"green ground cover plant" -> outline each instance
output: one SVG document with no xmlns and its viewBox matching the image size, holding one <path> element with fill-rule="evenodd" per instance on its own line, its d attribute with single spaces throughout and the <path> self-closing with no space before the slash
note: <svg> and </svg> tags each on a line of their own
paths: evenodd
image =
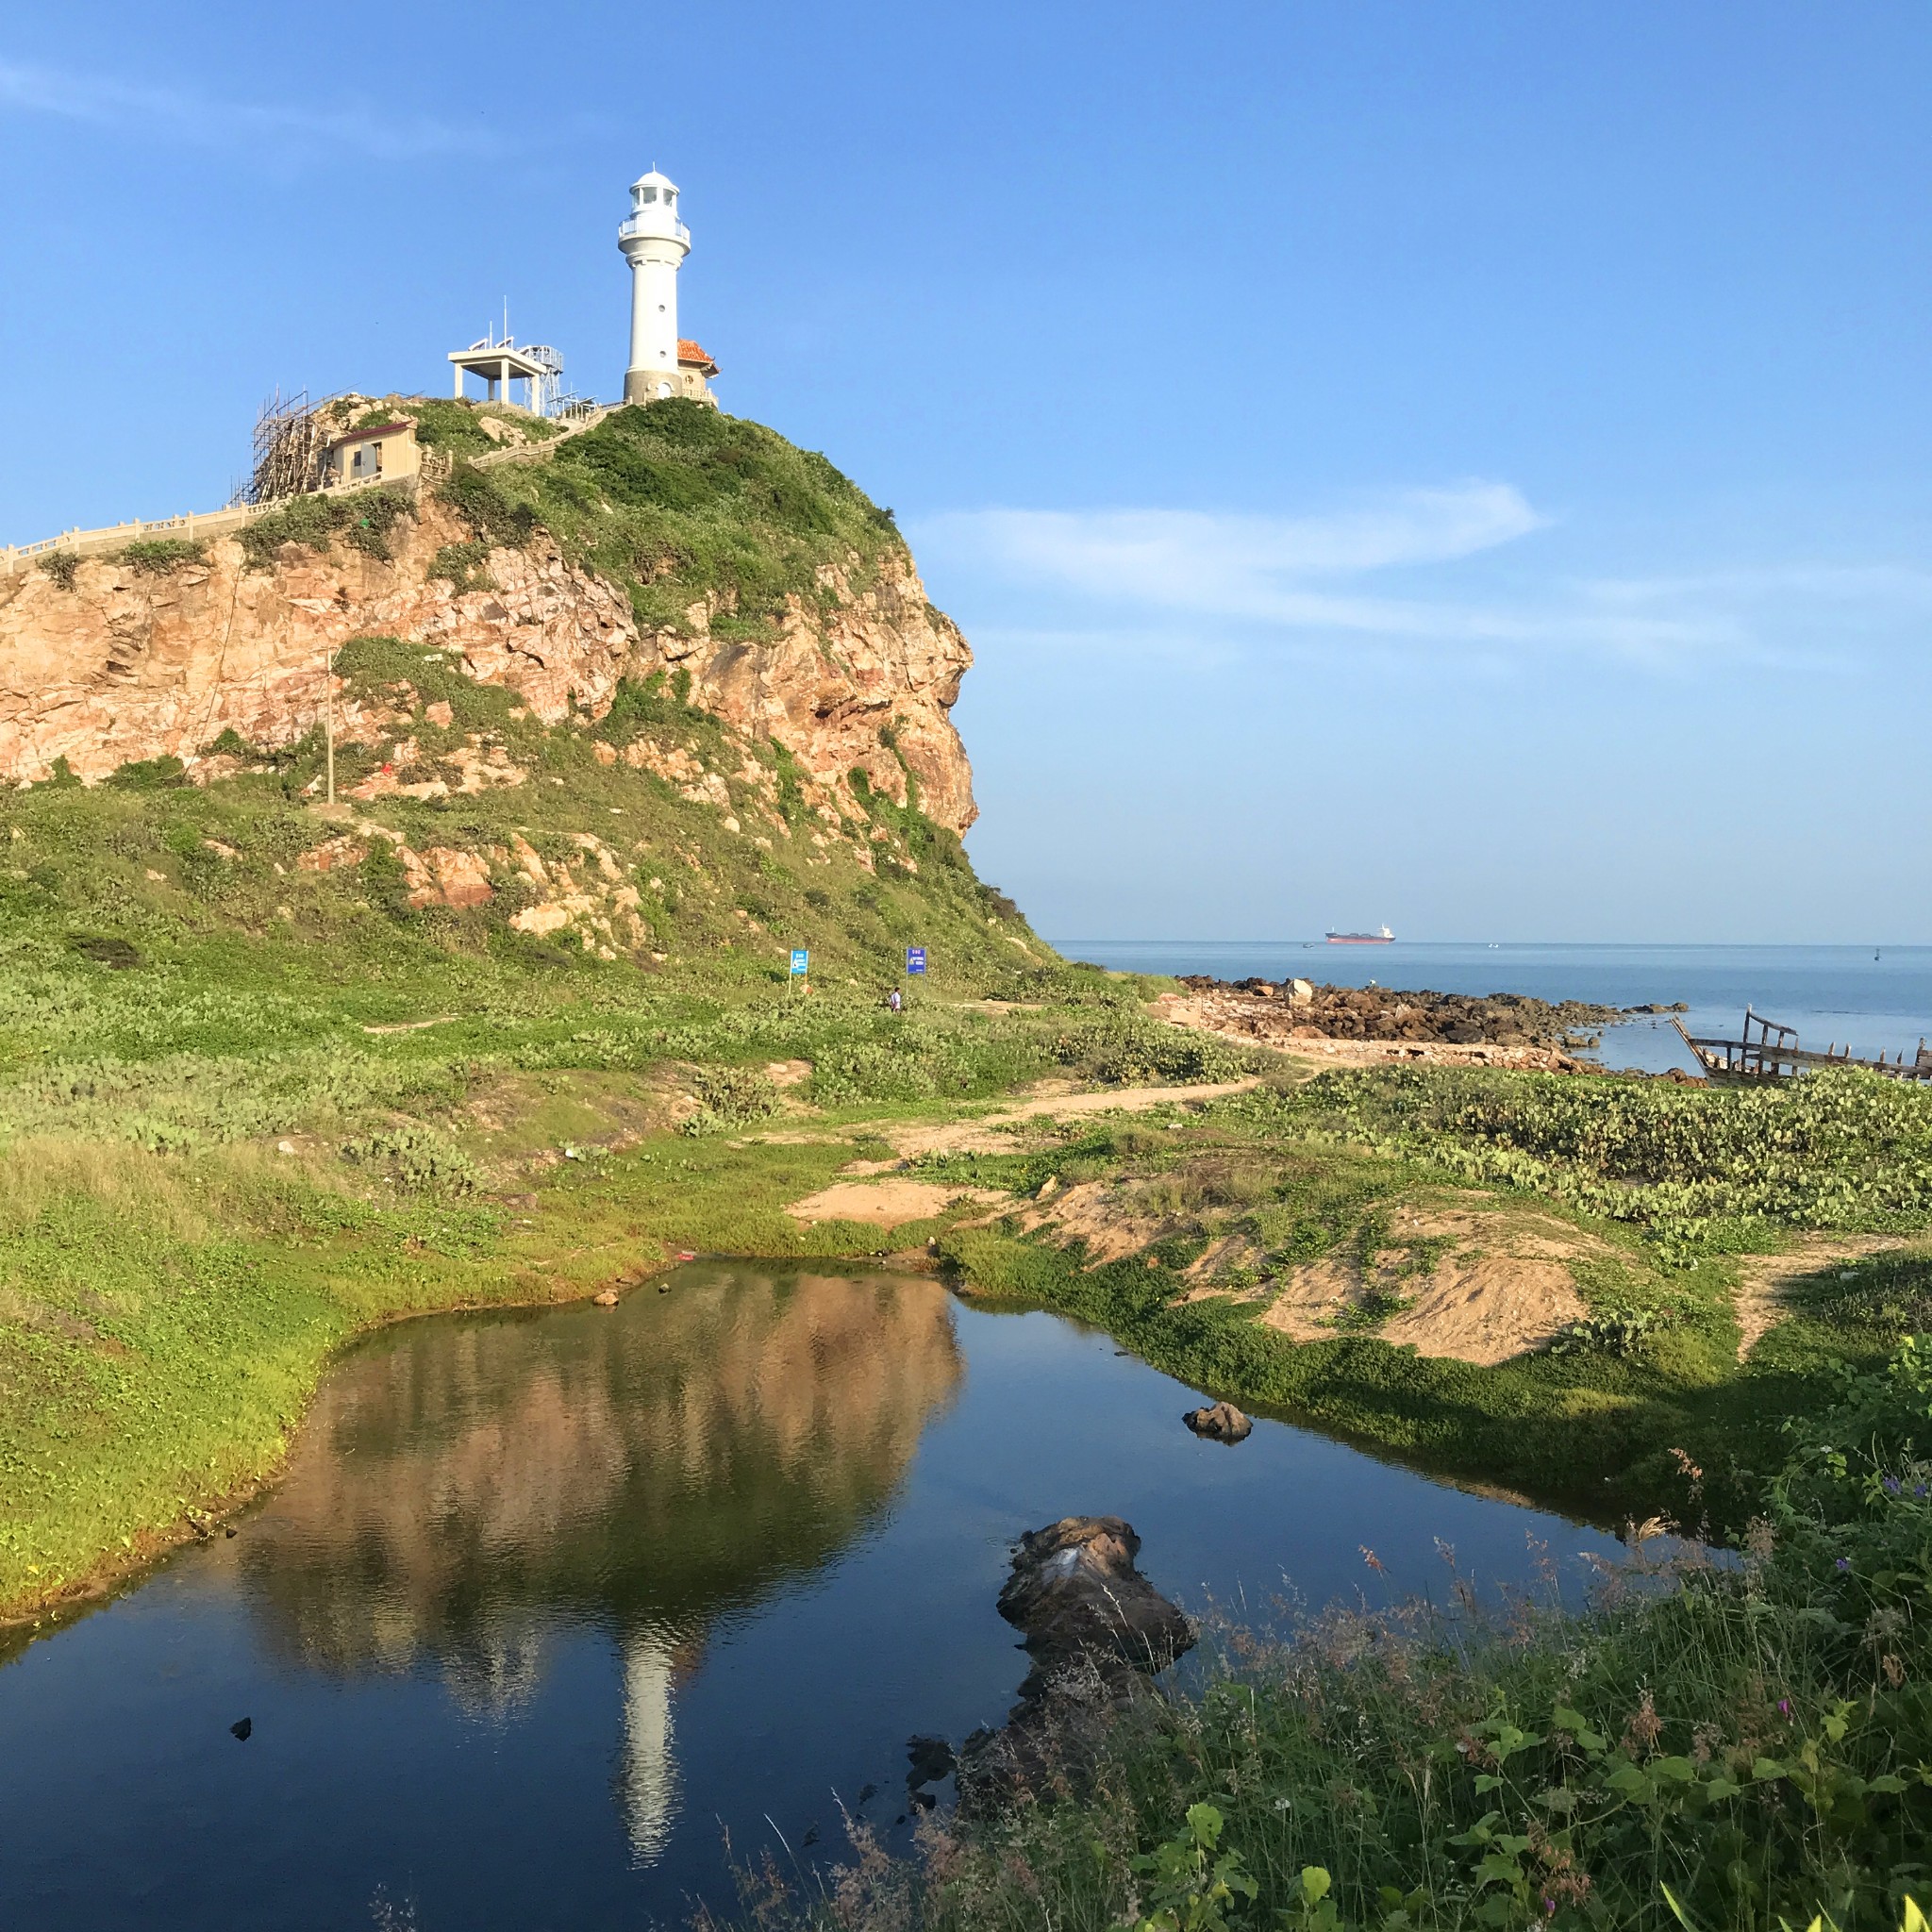
<svg viewBox="0 0 1932 1932">
<path fill-rule="evenodd" d="M 561 543 L 568 557 L 625 589 L 641 624 L 676 628 L 693 602 L 713 601 L 712 633 L 749 639 L 768 635 L 791 596 L 813 601 L 824 592 L 819 573 L 829 566 L 845 572 L 863 590 L 883 558 L 904 558 L 905 545 L 891 519 L 821 455 L 798 449 L 761 425 L 682 398 L 615 410 L 591 429 L 562 441 L 550 460 L 457 471 L 441 493 L 481 538 L 516 541 L 539 522 Z"/>
<path fill-rule="evenodd" d="M 321 553 L 338 539 L 379 561 L 391 560 L 391 534 L 401 520 L 414 515 L 414 493 L 403 485 L 381 485 L 347 491 L 296 495 L 276 508 L 251 518 L 237 533 L 248 568 L 261 573 L 272 569 L 277 549 L 291 542 Z"/>
<path fill-rule="evenodd" d="M 1684 1091 L 1660 1083 L 1395 1068 L 1271 1083 L 1219 1103 L 1184 1125 L 1104 1127 L 1032 1156 L 1012 1183 L 1024 1191 L 1096 1178 L 1128 1186 L 1135 1209 L 1169 1216 L 1167 1234 L 1134 1255 L 1091 1266 L 1083 1246 L 1008 1221 L 953 1231 L 941 1250 L 972 1292 L 1060 1310 L 1107 1328 L 1152 1362 L 1217 1396 L 1301 1418 L 1454 1473 L 1502 1482 L 1606 1521 L 1666 1511 L 1737 1525 L 1759 1504 L 1784 1418 L 1824 1400 L 1841 1364 L 1873 1365 L 1924 1322 L 1927 1259 L 1921 1250 L 1818 1267 L 1766 1338 L 1740 1361 L 1734 1300 L 1740 1256 L 1776 1254 L 1800 1228 L 1923 1237 L 1932 1225 L 1932 1168 L 1923 1158 L 1932 1096 L 1871 1075 L 1835 1073 L 1778 1093 Z M 1570 1270 L 1590 1311 L 1546 1349 L 1484 1367 L 1391 1346 L 1374 1334 L 1434 1265 L 1429 1242 L 1411 1243 L 1389 1224 L 1398 1203 L 1463 1202 L 1566 1218 L 1598 1248 Z M 1327 1340 L 1298 1342 L 1263 1324 L 1244 1291 L 1330 1255 L 1386 1266 Z M 1248 1239 L 1259 1257 L 1222 1295 L 1200 1299 L 1190 1267 L 1218 1237 Z M 975 1160 L 926 1163 L 968 1184 Z M 1700 1470 L 1694 1505 L 1685 1468 Z"/>
<path fill-rule="evenodd" d="M 139 540 L 125 546 L 116 554 L 115 560 L 139 575 L 163 576 L 190 564 L 206 561 L 206 546 L 198 541 L 180 539 L 162 538 Z"/>
</svg>

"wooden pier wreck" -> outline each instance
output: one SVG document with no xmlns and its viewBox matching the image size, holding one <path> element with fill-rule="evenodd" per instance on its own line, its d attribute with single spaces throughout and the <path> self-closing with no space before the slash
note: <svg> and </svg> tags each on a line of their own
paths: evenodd
<svg viewBox="0 0 1932 1932">
<path fill-rule="evenodd" d="M 1741 1084 L 1776 1080 L 1821 1069 L 1854 1067 L 1909 1081 L 1932 1082 L 1932 1054 L 1922 1036 L 1914 1059 L 1907 1060 L 1903 1054 L 1890 1060 L 1882 1053 L 1875 1060 L 1852 1057 L 1848 1047 L 1840 1053 L 1831 1042 L 1824 1053 L 1799 1049 L 1796 1029 L 1759 1016 L 1747 1005 L 1740 1040 L 1724 1040 L 1691 1036 L 1674 1014 L 1673 1023 L 1713 1084 Z"/>
</svg>

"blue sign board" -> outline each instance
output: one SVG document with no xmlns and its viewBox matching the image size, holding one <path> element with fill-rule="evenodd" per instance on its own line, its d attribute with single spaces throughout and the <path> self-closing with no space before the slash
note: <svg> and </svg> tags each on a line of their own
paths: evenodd
<svg viewBox="0 0 1932 1932">
<path fill-rule="evenodd" d="M 809 952 L 805 948 L 795 948 L 791 950 L 790 960 L 790 975 L 794 976 L 806 975 L 808 971 Z"/>
<path fill-rule="evenodd" d="M 910 946 L 907 948 L 906 970 L 908 974 L 924 974 L 926 970 L 926 949 L 922 946 Z"/>
</svg>

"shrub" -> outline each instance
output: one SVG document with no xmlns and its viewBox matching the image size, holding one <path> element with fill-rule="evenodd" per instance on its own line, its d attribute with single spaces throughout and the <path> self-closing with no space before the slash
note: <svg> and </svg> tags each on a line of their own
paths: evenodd
<svg viewBox="0 0 1932 1932">
<path fill-rule="evenodd" d="M 37 567 L 46 574 L 64 591 L 73 591 L 75 587 L 79 558 L 72 552 L 56 549 L 41 553 L 36 558 Z"/>
<path fill-rule="evenodd" d="M 147 791 L 177 788 L 187 784 L 185 765 L 178 757 L 168 755 L 151 759 L 130 761 L 118 768 L 106 781 L 108 785 L 124 789 Z"/>
<path fill-rule="evenodd" d="M 405 486 L 382 486 L 345 492 L 311 492 L 292 497 L 279 507 L 252 518 L 239 532 L 247 568 L 258 571 L 271 570 L 280 546 L 291 542 L 325 553 L 339 537 L 362 553 L 383 561 L 391 560 L 391 535 L 399 521 L 414 515 L 414 499 Z"/>
<path fill-rule="evenodd" d="M 444 1135 L 426 1125 L 415 1124 L 385 1130 L 347 1141 L 341 1147 L 344 1159 L 380 1171 L 389 1181 L 408 1192 L 455 1196 L 475 1191 L 483 1176 L 469 1157 Z"/>
<path fill-rule="evenodd" d="M 700 1067 L 692 1077 L 693 1090 L 701 1108 L 682 1124 L 686 1135 L 700 1136 L 766 1118 L 777 1110 L 777 1090 L 762 1069 L 738 1066 Z"/>
<path fill-rule="evenodd" d="M 186 565 L 206 561 L 206 548 L 201 542 L 182 539 L 165 538 L 135 541 L 116 553 L 115 560 L 139 575 L 166 575 Z"/>
<path fill-rule="evenodd" d="M 496 588 L 486 568 L 490 546 L 480 539 L 441 545 L 428 569 L 428 577 L 448 580 L 457 593 Z"/>
<path fill-rule="evenodd" d="M 1319 1135 L 1424 1158 L 1459 1177 L 1544 1194 L 1573 1207 L 1643 1228 L 1674 1262 L 1736 1246 L 1754 1224 L 1907 1231 L 1932 1225 L 1932 1091 L 1857 1070 L 1824 1072 L 1769 1089 L 1695 1089 L 1642 1080 L 1533 1074 L 1503 1077 L 1457 1069 L 1399 1069 L 1322 1074 L 1282 1106 Z"/>
<path fill-rule="evenodd" d="M 537 516 L 528 507 L 513 501 L 500 489 L 490 475 L 466 462 L 458 461 L 449 478 L 438 489 L 438 498 L 467 524 L 476 538 L 494 547 L 519 548 L 527 542 L 539 527 Z"/>
<path fill-rule="evenodd" d="M 457 457 L 488 453 L 494 443 L 481 426 L 476 412 L 469 404 L 452 399 L 421 398 L 409 403 L 408 412 L 414 419 L 417 442 L 425 448 L 440 449 Z"/>
</svg>

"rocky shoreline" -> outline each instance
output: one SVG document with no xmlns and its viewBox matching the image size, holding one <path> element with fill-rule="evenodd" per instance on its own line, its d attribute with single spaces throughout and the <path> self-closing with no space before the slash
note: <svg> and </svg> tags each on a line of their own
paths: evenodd
<svg viewBox="0 0 1932 1932">
<path fill-rule="evenodd" d="M 1604 1028 L 1640 1015 L 1685 1010 L 1658 1005 L 1624 1008 L 1574 1000 L 1553 1003 L 1509 992 L 1480 996 L 1420 991 L 1318 985 L 1296 977 L 1274 983 L 1255 977 L 1231 984 L 1202 975 L 1181 976 L 1182 993 L 1163 995 L 1155 1006 L 1169 1022 L 1229 1038 L 1358 1064 L 1398 1059 L 1574 1073 L 1602 1073 L 1606 1069 L 1578 1056 L 1598 1044 Z"/>
</svg>

